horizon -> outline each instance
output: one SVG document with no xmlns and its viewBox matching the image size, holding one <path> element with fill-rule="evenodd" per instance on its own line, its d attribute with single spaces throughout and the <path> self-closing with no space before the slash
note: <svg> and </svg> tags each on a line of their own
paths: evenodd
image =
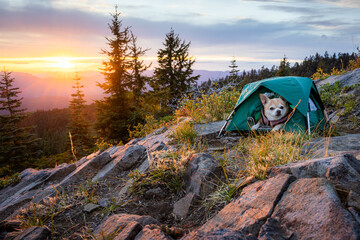
<svg viewBox="0 0 360 240">
<path fill-rule="evenodd" d="M 325 50 L 330 54 L 342 52 L 347 53 L 355 52 L 360 43 L 359 17 L 360 2 L 353 0 L 280 1 L 256 0 L 229 0 L 221 2 L 200 0 L 196 1 L 174 1 L 170 3 L 160 0 L 150 3 L 144 0 L 134 2 L 109 0 L 96 3 L 89 0 L 78 1 L 37 0 L 29 2 L 24 0 L 1 0 L 0 13 L 0 28 L 2 32 L 0 39 L 0 65 L 10 71 L 37 74 L 51 72 L 98 71 L 105 56 L 99 53 L 101 49 L 107 49 L 105 37 L 110 35 L 107 25 L 111 20 L 109 13 L 113 13 L 115 4 L 117 4 L 124 26 L 131 26 L 131 29 L 138 38 L 138 43 L 143 49 L 151 48 L 144 58 L 146 63 L 152 61 L 152 69 L 157 65 L 157 51 L 161 48 L 166 35 L 172 27 L 182 40 L 190 43 L 190 55 L 196 59 L 193 69 L 212 71 L 227 71 L 231 60 L 235 58 L 240 71 L 277 65 L 285 55 L 291 63 L 302 62 L 304 58 L 317 53 L 324 54 Z"/>
</svg>

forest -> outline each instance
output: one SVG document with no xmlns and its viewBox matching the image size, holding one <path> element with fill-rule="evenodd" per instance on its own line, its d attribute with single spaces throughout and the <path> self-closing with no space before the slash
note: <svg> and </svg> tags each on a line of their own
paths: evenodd
<svg viewBox="0 0 360 240">
<path fill-rule="evenodd" d="M 154 70 L 153 77 L 147 77 L 142 74 L 151 65 L 145 65 L 141 58 L 148 49 L 144 49 L 138 46 L 137 38 L 131 31 L 130 27 L 123 26 L 120 17 L 120 13 L 116 10 L 112 15 L 112 22 L 108 25 L 112 35 L 106 38 L 108 48 L 100 50 L 107 59 L 103 64 L 101 71 L 105 78 L 105 82 L 97 84 L 103 91 L 105 97 L 90 105 L 85 104 L 82 81 L 80 74 L 74 72 L 72 99 L 69 104 L 69 108 L 27 113 L 21 106 L 21 98 L 17 97 L 21 90 L 12 86 L 15 79 L 11 77 L 11 72 L 4 70 L 0 78 L 0 142 L 0 177 L 11 175 L 28 167 L 39 168 L 53 167 L 62 163 L 75 161 L 88 154 L 101 148 L 105 145 L 114 145 L 123 144 L 138 134 L 134 134 L 151 116 L 151 120 L 160 122 L 169 120 L 185 96 L 189 97 L 195 88 L 205 95 L 209 89 L 232 85 L 239 91 L 245 84 L 274 76 L 296 76 L 311 77 L 318 72 L 330 74 L 337 71 L 347 69 L 350 63 L 359 56 L 355 53 L 340 53 L 329 55 L 327 51 L 322 55 L 318 53 L 312 56 L 307 57 L 301 62 L 291 66 L 285 55 L 279 62 L 279 66 L 265 67 L 248 71 L 240 71 L 235 58 L 230 63 L 229 68 L 230 72 L 227 77 L 197 84 L 198 76 L 193 76 L 193 66 L 195 59 L 189 55 L 190 42 L 181 39 L 172 28 L 166 35 L 163 44 L 163 48 L 158 50 L 158 66 Z M 146 85 L 150 86 L 150 90 L 146 90 Z"/>
</svg>

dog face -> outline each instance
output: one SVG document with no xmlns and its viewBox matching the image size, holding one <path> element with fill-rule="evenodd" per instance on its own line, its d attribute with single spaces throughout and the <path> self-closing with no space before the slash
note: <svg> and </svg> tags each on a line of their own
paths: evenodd
<svg viewBox="0 0 360 240">
<path fill-rule="evenodd" d="M 288 114 L 289 108 L 286 100 L 281 97 L 279 98 L 269 99 L 266 95 L 262 94 L 260 94 L 260 98 L 262 103 L 264 107 L 264 114 L 267 118 L 269 121 L 273 121 L 278 120 L 282 118 Z"/>
</svg>

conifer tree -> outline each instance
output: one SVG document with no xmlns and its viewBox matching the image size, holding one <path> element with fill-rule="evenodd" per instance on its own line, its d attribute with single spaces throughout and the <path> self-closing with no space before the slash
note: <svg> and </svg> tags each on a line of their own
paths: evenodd
<svg viewBox="0 0 360 240">
<path fill-rule="evenodd" d="M 284 56 L 284 58 L 280 61 L 280 65 L 278 70 L 276 74 L 276 76 L 289 76 L 291 72 L 290 65 L 290 63 L 288 61 L 286 56 Z"/>
<path fill-rule="evenodd" d="M 70 121 L 69 128 L 72 138 L 72 143 L 75 150 L 75 154 L 80 157 L 87 154 L 89 150 L 93 145 L 92 138 L 91 140 L 89 129 L 90 124 L 86 121 L 84 112 L 86 100 L 85 102 L 84 98 L 84 94 L 82 90 L 84 86 L 80 82 L 81 78 L 76 71 L 74 79 L 75 82 L 73 88 L 75 89 L 75 93 L 71 94 L 72 98 L 69 105 L 70 111 Z"/>
<path fill-rule="evenodd" d="M 144 71 L 146 71 L 151 65 L 152 64 L 146 65 L 145 65 L 143 60 L 139 59 L 150 49 L 143 49 L 137 45 L 137 37 L 134 36 L 132 32 L 131 31 L 130 45 L 129 47 L 131 63 L 131 89 L 133 93 L 134 97 L 134 101 L 136 106 L 139 106 L 140 96 L 141 98 L 142 93 L 145 89 L 145 85 L 147 81 L 148 83 L 149 78 L 143 75 Z"/>
<path fill-rule="evenodd" d="M 39 156 L 40 151 L 37 145 L 39 139 L 35 139 L 33 134 L 30 133 L 31 127 L 23 128 L 19 127 L 19 123 L 27 116 L 24 108 L 21 108 L 23 98 L 19 98 L 18 94 L 22 92 L 16 87 L 12 87 L 15 79 L 11 77 L 11 73 L 6 70 L 3 70 L 0 82 L 0 111 L 2 112 L 0 116 L 0 165 L 3 166 L 10 165 L 14 170 L 18 170 L 35 157 Z"/>
<path fill-rule="evenodd" d="M 119 18 L 120 14 L 115 6 L 115 13 L 111 14 L 112 18 L 112 22 L 108 26 L 112 34 L 112 37 L 105 37 L 110 50 L 103 49 L 102 53 L 107 56 L 107 60 L 103 62 L 102 74 L 105 76 L 105 83 L 97 83 L 103 90 L 106 97 L 102 100 L 97 102 L 97 119 L 95 126 L 100 136 L 108 140 L 112 140 L 116 142 L 127 139 L 128 120 L 131 113 L 132 103 L 129 89 L 131 85 L 131 78 L 128 70 L 131 65 L 129 58 L 128 48 L 129 46 L 129 27 L 122 28 L 122 22 Z"/>
<path fill-rule="evenodd" d="M 239 71 L 238 66 L 236 63 L 236 60 L 233 56 L 233 60 L 231 60 L 231 62 L 229 66 L 230 70 L 231 69 L 229 73 L 229 77 L 231 82 L 235 82 L 237 80 Z"/>
<path fill-rule="evenodd" d="M 179 35 L 174 33 L 172 28 L 170 32 L 166 34 L 165 42 L 163 43 L 164 49 L 158 50 L 158 66 L 154 72 L 154 79 L 151 86 L 157 94 L 161 96 L 162 99 L 173 100 L 178 98 L 190 88 L 191 84 L 195 82 L 200 76 L 193 76 L 193 71 L 192 66 L 196 61 L 189 56 L 189 49 L 191 42 L 187 43 L 179 38 Z"/>
</svg>

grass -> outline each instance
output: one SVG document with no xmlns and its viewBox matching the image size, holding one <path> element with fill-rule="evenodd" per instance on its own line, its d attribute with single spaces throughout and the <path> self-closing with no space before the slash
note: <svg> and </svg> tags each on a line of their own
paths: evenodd
<svg viewBox="0 0 360 240">
<path fill-rule="evenodd" d="M 181 103 L 180 107 L 175 111 L 175 117 L 189 117 L 196 123 L 204 123 L 222 120 L 226 118 L 230 113 L 235 105 L 241 93 L 235 89 L 230 90 L 226 90 L 219 92 L 220 93 L 215 92 L 209 95 L 203 95 L 195 99 L 193 99 L 189 96 L 184 99 Z"/>
<path fill-rule="evenodd" d="M 10 185 L 13 184 L 20 182 L 20 174 L 18 173 L 16 173 L 10 176 L 6 176 L 2 178 L 0 178 L 0 190 L 5 188 Z"/>
<path fill-rule="evenodd" d="M 192 122 L 188 121 L 187 121 L 180 123 L 178 126 L 172 133 L 169 137 L 173 139 L 175 143 L 180 144 L 195 145 L 195 143 L 197 139 L 197 134 L 195 126 Z"/>
<path fill-rule="evenodd" d="M 167 188 L 173 193 L 181 193 L 183 189 L 184 182 L 183 177 L 189 157 L 195 152 L 192 150 L 190 150 L 186 146 L 174 151 L 169 150 L 165 151 L 160 151 L 155 153 L 151 156 L 153 159 L 153 163 L 147 172 L 143 173 L 136 170 L 129 173 L 130 183 L 131 181 L 130 192 L 136 195 L 140 195 L 144 194 L 147 189 L 154 188 L 157 186 L 162 186 Z"/>
</svg>

